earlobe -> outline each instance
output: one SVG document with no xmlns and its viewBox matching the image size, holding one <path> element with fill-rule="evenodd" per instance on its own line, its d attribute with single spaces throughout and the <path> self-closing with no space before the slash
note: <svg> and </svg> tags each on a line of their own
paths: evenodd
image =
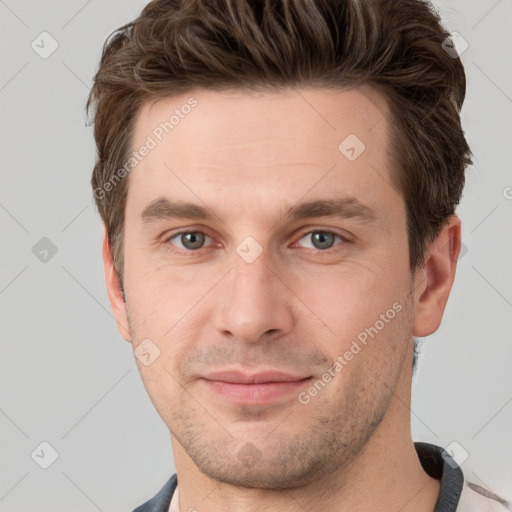
<svg viewBox="0 0 512 512">
<path fill-rule="evenodd" d="M 126 306 L 121 289 L 118 277 L 114 267 L 111 247 L 107 232 L 104 226 L 102 250 L 106 287 L 109 299 L 116 322 L 117 327 L 121 335 L 126 341 L 131 342 Z"/>
<path fill-rule="evenodd" d="M 439 327 L 452 286 L 455 276 L 457 261 L 461 246 L 461 226 L 460 219 L 454 214 L 443 227 L 435 240 L 428 245 L 424 266 L 415 273 L 415 287 L 417 294 L 415 300 L 415 318 L 413 328 L 413 335 L 417 337 L 427 336 L 435 332 Z"/>
</svg>

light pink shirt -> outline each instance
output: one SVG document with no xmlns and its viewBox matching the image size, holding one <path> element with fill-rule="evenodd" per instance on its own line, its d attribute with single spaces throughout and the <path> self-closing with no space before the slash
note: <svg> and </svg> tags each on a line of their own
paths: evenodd
<svg viewBox="0 0 512 512">
<path fill-rule="evenodd" d="M 179 491 L 177 486 L 172 497 L 169 509 L 169 512 L 180 512 L 179 503 Z"/>
</svg>

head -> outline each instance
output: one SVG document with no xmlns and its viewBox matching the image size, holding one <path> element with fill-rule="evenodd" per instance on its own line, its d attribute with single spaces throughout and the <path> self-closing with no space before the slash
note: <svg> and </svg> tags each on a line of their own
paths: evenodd
<svg viewBox="0 0 512 512">
<path fill-rule="evenodd" d="M 409 389 L 415 338 L 433 333 L 439 325 L 453 280 L 460 243 L 460 223 L 454 214 L 461 195 L 470 154 L 458 117 L 466 93 L 463 65 L 443 50 L 442 43 L 449 36 L 428 4 L 419 0 L 377 1 L 342 0 L 304 1 L 155 0 L 131 23 L 119 29 L 107 41 L 87 106 L 93 108 L 98 155 L 91 182 L 105 228 L 104 255 L 108 291 L 121 333 L 138 350 L 151 355 L 137 361 L 149 395 L 183 451 L 204 473 L 220 480 L 249 486 L 290 487 L 353 461 L 380 427 L 405 417 L 395 398 Z M 274 368 L 304 379 L 294 394 L 249 403 L 225 398 L 204 377 L 225 368 L 251 372 Z"/>
</svg>

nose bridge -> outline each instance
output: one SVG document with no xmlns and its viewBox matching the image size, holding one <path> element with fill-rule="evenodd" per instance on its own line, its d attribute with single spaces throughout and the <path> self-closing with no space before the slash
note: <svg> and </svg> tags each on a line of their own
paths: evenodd
<svg viewBox="0 0 512 512">
<path fill-rule="evenodd" d="M 275 287 L 275 277 L 269 267 L 269 262 L 267 256 L 260 256 L 252 262 L 248 262 L 238 256 L 235 258 L 233 271 L 231 274 L 231 292 L 233 295 L 233 305 L 240 304 L 246 302 L 259 304 L 263 307 L 269 304 L 267 297 L 271 296 L 270 290 Z"/>
<path fill-rule="evenodd" d="M 267 331 L 278 331 L 283 333 L 291 329 L 293 322 L 291 298 L 287 289 L 276 276 L 276 271 L 272 269 L 272 261 L 267 252 L 262 250 L 256 255 L 250 241 L 240 244 L 233 259 L 233 267 L 222 290 L 223 295 L 219 304 L 219 311 L 217 315 L 217 329 L 225 334 L 229 333 L 239 340 L 247 342 L 257 342 Z"/>
</svg>

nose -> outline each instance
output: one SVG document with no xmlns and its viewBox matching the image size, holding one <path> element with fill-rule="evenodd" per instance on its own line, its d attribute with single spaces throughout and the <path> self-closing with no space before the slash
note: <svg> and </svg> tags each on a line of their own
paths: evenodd
<svg viewBox="0 0 512 512">
<path fill-rule="evenodd" d="M 291 331 L 294 325 L 293 304 L 294 297 L 292 291 L 287 287 L 285 277 L 279 275 L 279 271 L 274 267 L 264 253 L 250 264 L 236 254 L 234 260 L 234 266 L 221 287 L 217 296 L 218 304 L 215 311 L 215 324 L 218 331 L 224 336 L 229 336 L 246 343 L 255 343 L 271 335 L 276 336 L 284 334 Z"/>
</svg>

